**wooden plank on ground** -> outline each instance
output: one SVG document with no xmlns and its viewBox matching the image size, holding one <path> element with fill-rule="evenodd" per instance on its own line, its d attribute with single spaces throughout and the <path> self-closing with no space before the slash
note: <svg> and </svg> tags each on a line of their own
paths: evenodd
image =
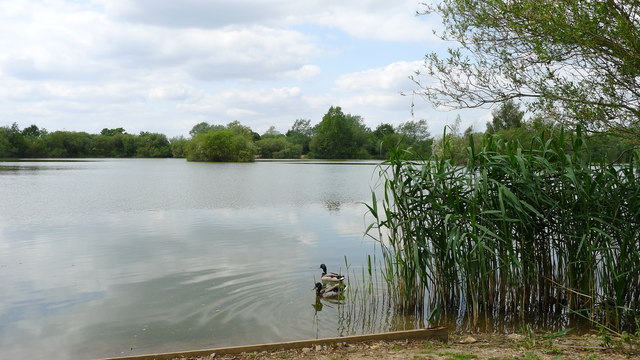
<svg viewBox="0 0 640 360">
<path fill-rule="evenodd" d="M 213 353 L 220 355 L 284 350 L 297 349 L 319 345 L 329 345 L 339 343 L 354 343 L 370 341 L 386 341 L 412 339 L 435 340 L 448 342 L 448 330 L 444 327 L 431 328 L 362 335 L 295 341 L 253 345 L 217 348 L 200 350 L 132 356 L 103 359 L 104 360 L 168 360 L 177 358 L 200 357 L 206 357 Z"/>
</svg>

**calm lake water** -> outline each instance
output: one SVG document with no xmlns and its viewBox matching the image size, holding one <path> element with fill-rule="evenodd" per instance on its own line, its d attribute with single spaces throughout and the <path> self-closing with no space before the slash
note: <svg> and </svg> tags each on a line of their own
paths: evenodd
<svg viewBox="0 0 640 360">
<path fill-rule="evenodd" d="M 0 346 L 2 358 L 57 359 L 86 359 L 346 335 L 362 331 L 348 322 L 339 304 L 327 301 L 317 306 L 312 286 L 320 274 L 319 263 L 326 263 L 330 271 L 345 271 L 345 255 L 355 270 L 366 263 L 366 255 L 374 252 L 374 242 L 362 236 L 369 222 L 363 202 L 371 202 L 371 188 L 378 182 L 375 162 L 259 162 L 247 164 L 191 163 L 181 159 L 110 160 L 59 162 L 0 162 Z"/>
</svg>

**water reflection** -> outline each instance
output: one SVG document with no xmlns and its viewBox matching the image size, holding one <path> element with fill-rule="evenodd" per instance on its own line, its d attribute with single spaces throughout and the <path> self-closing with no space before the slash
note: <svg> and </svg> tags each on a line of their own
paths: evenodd
<svg viewBox="0 0 640 360">
<path fill-rule="evenodd" d="M 318 312 L 322 311 L 323 307 L 323 304 L 321 298 L 316 296 L 316 300 L 314 304 L 312 304 L 312 306 L 316 312 L 316 317 Z"/>
<path fill-rule="evenodd" d="M 338 201 L 326 201 L 325 203 L 325 207 L 330 211 L 339 211 L 340 209 L 341 203 Z"/>
<path fill-rule="evenodd" d="M 374 166 L 312 165 L 301 172 L 300 164 L 193 164 L 182 161 L 117 160 L 75 164 L 73 171 L 33 171 L 20 175 L 8 173 L 0 177 L 0 311 L 0 345 L 4 357 L 73 359 L 105 357 L 342 335 L 358 330 L 340 330 L 339 317 L 345 305 L 323 301 L 320 307 L 309 307 L 316 299 L 311 287 L 319 274 L 318 263 L 339 271 L 344 257 L 359 258 L 372 247 L 363 237 L 365 208 L 362 204 L 370 195 L 369 182 Z"/>
</svg>

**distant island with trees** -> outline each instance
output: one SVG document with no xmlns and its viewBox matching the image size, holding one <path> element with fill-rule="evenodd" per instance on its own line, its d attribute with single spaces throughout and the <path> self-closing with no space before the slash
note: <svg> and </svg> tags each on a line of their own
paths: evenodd
<svg viewBox="0 0 640 360">
<path fill-rule="evenodd" d="M 187 138 L 181 136 L 170 138 L 161 133 L 143 132 L 136 134 L 128 134 L 124 128 L 104 128 L 99 134 L 71 131 L 48 131 L 35 125 L 20 129 L 17 124 L 0 127 L 0 158 L 185 158 L 190 161 L 225 162 L 248 162 L 257 159 L 296 159 L 303 158 L 326 159 L 386 159 L 392 149 L 406 152 L 409 158 L 424 159 L 443 153 L 443 144 L 454 148 L 446 153 L 461 161 L 468 152 L 469 138 L 473 136 L 474 144 L 480 144 L 485 136 L 492 135 L 511 141 L 526 143 L 534 133 L 546 130 L 550 132 L 561 126 L 552 121 L 538 117 L 528 120 L 523 119 L 525 114 L 514 101 L 507 101 L 494 111 L 492 120 L 484 133 L 475 132 L 471 127 L 462 132 L 459 128 L 461 120 L 459 116 L 443 135 L 435 137 L 429 132 L 427 120 L 411 120 L 396 126 L 386 123 L 380 124 L 373 130 L 365 125 L 362 117 L 346 113 L 339 107 L 331 107 L 318 124 L 312 125 L 311 120 L 297 119 L 284 135 L 271 126 L 264 134 L 259 134 L 236 120 L 225 125 L 202 122 L 193 126 Z M 609 135 L 597 135 L 590 141 L 592 152 L 609 161 L 624 161 L 624 151 L 634 146 L 631 142 Z"/>
</svg>

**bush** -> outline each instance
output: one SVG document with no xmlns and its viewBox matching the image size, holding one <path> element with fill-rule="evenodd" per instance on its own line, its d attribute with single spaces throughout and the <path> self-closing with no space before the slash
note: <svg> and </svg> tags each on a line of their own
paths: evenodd
<svg viewBox="0 0 640 360">
<path fill-rule="evenodd" d="M 218 130 L 197 135 L 186 144 L 185 151 L 186 159 L 190 161 L 232 162 L 249 162 L 254 160 L 255 156 L 255 147 L 251 140 L 240 134 L 236 134 L 230 130 Z"/>
</svg>

